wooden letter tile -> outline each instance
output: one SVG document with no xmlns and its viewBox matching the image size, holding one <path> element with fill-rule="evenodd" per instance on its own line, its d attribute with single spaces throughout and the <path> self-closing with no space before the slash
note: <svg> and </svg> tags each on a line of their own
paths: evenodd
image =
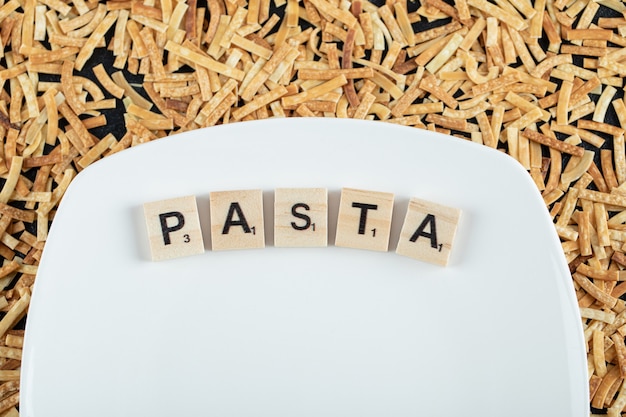
<svg viewBox="0 0 626 417">
<path fill-rule="evenodd" d="M 256 248 L 263 248 L 265 244 L 262 190 L 239 190 L 233 191 L 210 192 L 211 231 L 212 245 L 212 250 L 222 250 Z"/>
<path fill-rule="evenodd" d="M 407 212 L 398 243 L 396 253 L 408 257 L 443 266 L 447 265 L 461 211 L 457 209 L 444 206 L 412 197 L 409 203 Z"/>
<path fill-rule="evenodd" d="M 153 202 L 144 204 L 144 213 L 146 221 L 152 257 L 154 261 L 169 259 L 203 253 L 204 247 L 195 196 L 190 196 Z"/>
<path fill-rule="evenodd" d="M 344 188 L 341 193 L 341 198 L 339 210 L 335 245 L 337 246 L 378 251 L 387 251 L 391 226 L 394 196 L 390 193 L 360 190 Z"/>
<path fill-rule="evenodd" d="M 327 247 L 327 227 L 328 207 L 327 190 L 323 188 L 281 188 L 275 190 L 274 219 L 274 243 L 276 247 Z"/>
</svg>

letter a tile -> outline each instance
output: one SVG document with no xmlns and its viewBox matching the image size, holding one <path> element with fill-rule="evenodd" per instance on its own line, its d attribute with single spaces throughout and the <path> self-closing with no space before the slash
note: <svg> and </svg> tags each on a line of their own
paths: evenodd
<svg viewBox="0 0 626 417">
<path fill-rule="evenodd" d="M 246 249 L 251 248 L 263 248 L 265 244 L 262 190 L 237 190 L 231 191 L 210 192 L 210 199 L 211 226 L 212 250 Z"/>
<path fill-rule="evenodd" d="M 328 207 L 327 190 L 323 188 L 281 188 L 275 190 L 274 219 L 274 246 L 279 247 L 327 247 L 327 227 Z"/>
<path fill-rule="evenodd" d="M 341 194 L 341 198 L 339 210 L 335 246 L 346 247 L 378 251 L 387 251 L 391 226 L 394 196 L 390 193 L 343 188 Z"/>
<path fill-rule="evenodd" d="M 195 196 L 187 196 L 178 198 L 152 202 L 144 204 L 144 212 L 152 256 L 152 260 L 156 261 L 203 253 L 204 247 Z"/>
<path fill-rule="evenodd" d="M 444 206 L 412 197 L 409 203 L 407 212 L 398 243 L 396 253 L 405 256 L 430 263 L 447 266 L 461 211 L 458 209 Z"/>
</svg>

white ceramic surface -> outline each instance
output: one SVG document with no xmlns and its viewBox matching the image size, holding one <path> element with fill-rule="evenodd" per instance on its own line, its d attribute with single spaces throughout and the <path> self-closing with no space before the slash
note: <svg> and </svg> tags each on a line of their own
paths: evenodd
<svg viewBox="0 0 626 417">
<path fill-rule="evenodd" d="M 134 148 L 96 163 L 77 176 L 67 192 L 56 215 L 39 270 L 28 318 L 21 385 L 21 415 L 28 417 L 194 416 L 241 417 L 520 416 L 582 417 L 588 415 L 586 365 L 581 326 L 571 282 L 557 237 L 542 201 L 527 173 L 512 159 L 502 153 L 455 138 L 385 123 L 326 119 L 287 119 L 233 124 L 191 132 Z M 263 249 L 215 252 L 160 262 L 151 262 L 142 208 L 144 202 L 196 194 L 207 248 L 210 248 L 208 196 L 211 190 L 264 189 L 267 247 Z M 330 231 L 328 248 L 273 248 L 271 213 L 274 187 L 326 187 L 330 192 Z M 391 192 L 396 196 L 390 252 L 384 253 L 333 247 L 339 192 L 342 187 Z M 463 210 L 448 268 L 427 264 L 393 253 L 407 204 L 414 196 Z"/>
</svg>

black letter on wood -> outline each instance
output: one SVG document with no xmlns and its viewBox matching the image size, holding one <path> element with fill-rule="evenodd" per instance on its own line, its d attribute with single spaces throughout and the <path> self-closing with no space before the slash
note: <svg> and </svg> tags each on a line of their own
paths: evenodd
<svg viewBox="0 0 626 417">
<path fill-rule="evenodd" d="M 352 205 L 353 208 L 359 208 L 361 209 L 358 234 L 365 234 L 367 214 L 367 211 L 371 209 L 373 210 L 377 210 L 377 205 L 353 202 Z"/>
<path fill-rule="evenodd" d="M 436 249 L 438 247 L 436 227 L 435 216 L 431 214 L 427 214 L 423 221 L 411 237 L 409 241 L 414 242 L 418 239 L 418 237 L 422 236 L 430 239 L 431 243 L 431 247 Z M 430 224 L 430 233 L 425 232 L 425 228 Z"/>
<path fill-rule="evenodd" d="M 307 204 L 303 203 L 297 203 L 292 206 L 291 212 L 294 217 L 304 220 L 305 224 L 302 226 L 297 225 L 295 222 L 291 222 L 291 226 L 296 230 L 304 230 L 308 229 L 311 225 L 311 218 L 307 215 L 296 211 L 297 208 L 302 208 L 307 211 L 311 209 Z"/>
<path fill-rule="evenodd" d="M 169 234 L 172 232 L 182 229 L 185 223 L 184 217 L 182 213 L 178 212 L 169 212 L 165 213 L 159 214 L 160 223 L 164 242 L 165 246 L 171 244 L 171 240 Z M 172 217 L 178 220 L 177 224 L 172 225 L 171 227 L 167 225 L 167 219 Z"/>
<path fill-rule="evenodd" d="M 241 226 L 245 233 L 251 233 L 251 230 L 247 222 L 240 206 L 238 202 L 234 202 L 230 205 L 229 209 L 222 233 L 223 234 L 228 234 L 231 226 Z M 233 220 L 236 213 L 238 220 Z"/>
</svg>

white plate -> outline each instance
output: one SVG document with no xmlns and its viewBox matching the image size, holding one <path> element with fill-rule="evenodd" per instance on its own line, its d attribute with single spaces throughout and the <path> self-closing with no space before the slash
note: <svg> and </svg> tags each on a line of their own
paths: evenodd
<svg viewBox="0 0 626 417">
<path fill-rule="evenodd" d="M 39 270 L 27 324 L 21 391 L 21 414 L 26 417 L 195 416 L 279 417 L 386 416 L 544 416 L 582 417 L 588 414 L 586 362 L 581 326 L 570 277 L 551 220 L 533 183 L 517 162 L 502 153 L 455 138 L 385 123 L 322 119 L 285 119 L 234 124 L 190 132 L 131 149 L 94 164 L 75 178 L 57 212 Z M 202 226 L 208 243 L 208 195 L 211 190 L 264 189 L 267 247 L 263 249 L 215 252 L 160 262 L 151 262 L 142 206 L 146 202 L 189 195 L 197 196 Z M 271 243 L 273 189 L 280 187 L 327 187 L 330 193 L 329 248 L 274 248 Z M 396 196 L 390 252 L 384 253 L 334 247 L 333 243 L 339 192 L 342 187 L 391 192 Z M 430 265 L 393 253 L 407 204 L 412 196 L 463 210 L 448 268 Z"/>
</svg>

